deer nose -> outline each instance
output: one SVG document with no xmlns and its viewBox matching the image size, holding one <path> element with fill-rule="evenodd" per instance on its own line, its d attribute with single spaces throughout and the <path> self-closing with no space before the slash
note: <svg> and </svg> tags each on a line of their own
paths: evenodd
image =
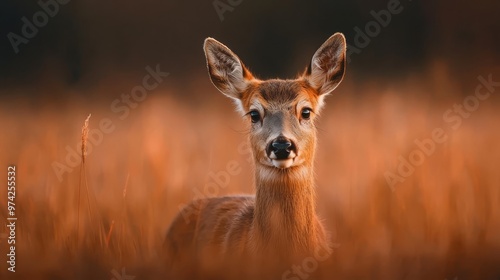
<svg viewBox="0 0 500 280">
<path fill-rule="evenodd" d="M 292 143 L 288 141 L 284 140 L 286 141 L 280 141 L 274 142 L 272 143 L 273 151 L 286 150 L 292 145 Z"/>
<path fill-rule="evenodd" d="M 280 136 L 271 142 L 268 149 L 268 154 L 270 155 L 272 151 L 278 160 L 287 159 L 289 156 L 291 152 L 295 148 L 292 142 L 288 139 L 284 137 Z"/>
</svg>

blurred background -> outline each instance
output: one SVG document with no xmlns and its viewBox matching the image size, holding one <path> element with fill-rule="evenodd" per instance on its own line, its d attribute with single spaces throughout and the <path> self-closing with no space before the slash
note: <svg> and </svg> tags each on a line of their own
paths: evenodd
<svg viewBox="0 0 500 280">
<path fill-rule="evenodd" d="M 125 74 L 139 75 L 145 65 L 160 64 L 172 73 L 171 86 L 183 87 L 196 76 L 205 74 L 201 44 L 208 35 L 226 43 L 262 78 L 279 76 L 292 77 L 303 68 L 318 45 L 335 32 L 344 32 L 351 46 L 355 46 L 356 26 L 364 31 L 367 24 L 375 18 L 371 13 L 386 10 L 391 1 L 314 1 L 307 4 L 301 1 L 214 1 L 182 2 L 149 0 L 145 2 L 123 1 L 118 5 L 114 2 L 65 0 L 67 4 L 59 4 L 59 9 L 27 43 L 20 43 L 16 54 L 7 35 L 11 32 L 22 36 L 23 16 L 33 22 L 33 15 L 42 9 L 37 1 L 14 1 L 6 0 L 1 3 L 1 28 L 2 40 L 0 46 L 0 82 L 4 87 L 35 84 L 60 83 L 62 87 L 77 88 L 94 87 Z M 482 0 L 476 3 L 449 1 L 415 1 L 397 0 L 399 13 L 393 15 L 387 26 L 382 28 L 359 53 L 355 53 L 349 67 L 351 79 L 365 80 L 365 75 L 373 79 L 401 77 L 416 71 L 426 72 L 426 65 L 438 59 L 447 64 L 459 82 L 475 81 L 467 71 L 486 70 L 497 66 L 500 23 L 495 14 L 500 4 L 492 0 Z M 182 95 L 201 95 L 195 90 L 184 90 Z"/>
<path fill-rule="evenodd" d="M 8 164 L 17 164 L 18 268 L 17 274 L 6 273 L 7 231 L 0 230 L 0 275 L 14 279 L 109 279 L 124 267 L 137 279 L 153 279 L 164 232 L 181 206 L 198 197 L 238 193 L 252 193 L 252 165 L 245 148 L 247 120 L 239 117 L 230 102 L 209 83 L 202 46 L 205 37 L 214 37 L 232 49 L 258 78 L 293 78 L 303 71 L 317 48 L 335 31 L 346 34 L 349 60 L 345 81 L 327 100 L 327 106 L 318 124 L 320 153 L 317 159 L 318 210 L 339 248 L 324 265 L 329 279 L 500 279 L 500 176 L 496 168 L 500 159 L 500 122 L 498 86 L 487 87 L 481 80 L 499 81 L 500 2 L 491 0 L 467 1 L 354 0 L 342 1 L 215 0 L 191 2 L 149 0 L 116 2 L 85 0 L 0 1 L 0 145 L 0 162 L 5 170 Z M 398 174 L 398 165 L 418 148 L 414 140 L 430 139 L 435 128 L 443 129 L 447 138 L 409 175 L 392 185 L 387 181 L 387 173 Z M 228 163 L 236 160 L 242 171 L 231 176 L 228 184 L 209 191 L 206 186 L 214 183 L 212 174 L 224 173 Z M 82 125 L 90 113 L 88 151 L 85 165 L 80 159 Z M 129 96 L 156 69 L 165 74 L 154 76 L 157 84 L 137 98 Z M 2 220 L 7 217 L 5 187 L 0 190 Z M 490 93 L 486 99 L 474 98 L 478 85 L 483 85 L 481 93 Z M 7 172 L 1 171 L 0 177 L 5 183 Z M 465 108 L 463 113 L 454 105 Z"/>
</svg>

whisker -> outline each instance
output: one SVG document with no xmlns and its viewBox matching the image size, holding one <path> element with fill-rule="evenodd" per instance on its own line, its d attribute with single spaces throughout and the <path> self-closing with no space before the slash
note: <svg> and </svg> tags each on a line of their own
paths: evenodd
<svg viewBox="0 0 500 280">
<path fill-rule="evenodd" d="M 320 127 L 315 124 L 314 123 L 314 128 L 315 126 L 316 130 L 322 133 L 325 132 L 326 132 L 328 131 Z"/>
<path fill-rule="evenodd" d="M 250 134 L 251 131 L 250 128 L 249 128 L 242 130 L 234 128 L 229 128 L 234 132 L 235 132 L 239 134 L 247 135 Z"/>
</svg>

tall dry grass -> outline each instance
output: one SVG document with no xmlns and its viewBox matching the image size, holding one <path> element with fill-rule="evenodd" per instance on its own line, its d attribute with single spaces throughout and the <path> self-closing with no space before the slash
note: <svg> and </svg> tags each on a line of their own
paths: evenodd
<svg viewBox="0 0 500 280">
<path fill-rule="evenodd" d="M 0 138 L 2 164 L 13 163 L 18 165 L 17 228 L 18 273 L 1 275 L 3 279 L 113 279 L 113 270 L 120 272 L 123 268 L 137 279 L 155 278 L 163 237 L 179 206 L 189 201 L 211 181 L 208 173 L 224 171 L 228 162 L 234 160 L 241 166 L 241 173 L 231 177 L 229 187 L 218 189 L 218 194 L 252 193 L 252 167 L 246 155 L 236 149 L 246 138 L 245 122 L 239 119 L 228 101 L 215 91 L 207 80 L 195 89 L 211 95 L 200 105 L 173 98 L 176 93 L 162 90 L 152 93 L 123 121 L 110 111 L 108 100 L 69 99 L 66 107 L 55 110 L 49 106 L 31 106 L 28 102 L 18 101 L 14 104 L 1 104 L 0 123 L 4 136 Z M 455 103 L 461 103 L 467 93 L 448 75 L 434 81 L 413 77 L 390 85 L 366 82 L 360 85 L 348 79 L 328 101 L 319 124 L 319 144 L 316 161 L 318 210 L 338 246 L 330 260 L 322 264 L 329 279 L 486 279 L 500 278 L 500 159 L 499 100 L 496 94 L 481 102 L 479 108 L 455 131 L 441 117 Z M 82 121 L 92 112 L 89 129 L 96 129 L 102 118 L 109 117 L 117 128 L 111 133 L 105 134 L 100 144 L 88 148 L 84 165 L 78 164 L 59 181 L 52 167 L 53 161 L 64 162 L 67 144 L 78 152 Z M 386 171 L 396 172 L 399 154 L 406 158 L 416 147 L 413 140 L 428 138 L 435 127 L 442 127 L 449 137 L 413 173 L 391 191 L 384 177 Z M 80 197 L 79 186 L 89 186 L 89 198 Z M 6 260 L 2 252 L 0 259 L 3 274 Z M 1 240 L 1 251 L 6 252 L 5 242 Z M 6 188 L 1 188 L 0 195 L 5 198 Z M 2 206 L 0 213 L 5 218 L 6 213 Z"/>
</svg>

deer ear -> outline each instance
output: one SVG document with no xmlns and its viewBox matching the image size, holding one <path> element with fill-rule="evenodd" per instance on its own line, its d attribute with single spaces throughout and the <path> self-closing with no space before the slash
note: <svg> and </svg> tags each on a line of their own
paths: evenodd
<svg viewBox="0 0 500 280">
<path fill-rule="evenodd" d="M 227 47 L 213 38 L 207 38 L 204 43 L 204 49 L 210 78 L 215 87 L 225 95 L 234 99 L 240 100 L 242 96 L 242 92 L 248 87 L 250 81 L 253 77 L 249 70 L 245 67 L 239 58 Z"/>
<path fill-rule="evenodd" d="M 320 96 L 324 96 L 330 93 L 339 85 L 343 78 L 345 70 L 346 52 L 346 41 L 344 35 L 341 33 L 336 33 L 329 38 L 328 38 L 314 54 L 310 64 L 306 71 L 305 76 L 313 88 L 317 90 Z"/>
</svg>

